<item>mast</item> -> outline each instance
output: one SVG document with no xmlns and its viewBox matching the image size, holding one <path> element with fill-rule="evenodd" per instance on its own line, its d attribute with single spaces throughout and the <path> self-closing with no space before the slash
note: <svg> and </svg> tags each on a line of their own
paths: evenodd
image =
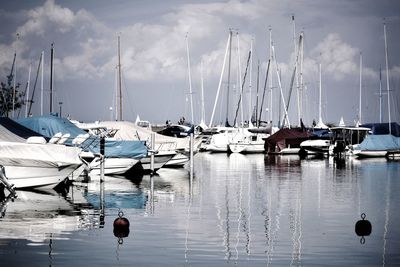
<svg viewBox="0 0 400 267">
<path fill-rule="evenodd" d="M 265 80 L 264 85 L 262 98 L 260 110 L 259 117 L 258 121 L 261 122 L 262 113 L 263 109 L 264 101 L 267 85 L 268 77 L 270 66 L 270 60 L 268 60 L 268 62 L 267 67 Z"/>
<path fill-rule="evenodd" d="M 30 83 L 31 75 L 32 60 L 29 65 L 28 76 L 27 87 L 25 99 L 25 118 L 29 117 L 28 116 L 28 112 L 29 98 Z"/>
<path fill-rule="evenodd" d="M 239 82 L 239 86 L 243 85 L 242 84 L 241 71 L 240 51 L 240 43 L 239 34 L 237 31 L 237 44 L 238 62 L 238 70 L 239 76 L 238 74 Z M 243 124 L 244 119 L 243 114 L 243 101 L 241 101 L 240 104 L 241 104 L 240 109 L 241 107 L 241 123 Z M 241 92 L 239 97 L 242 98 L 242 94 Z"/>
<path fill-rule="evenodd" d="M 255 115 L 256 123 L 256 127 L 259 127 L 258 114 L 258 108 L 259 92 L 259 68 L 260 64 L 258 59 L 257 72 L 257 79 L 256 96 L 256 110 Z"/>
<path fill-rule="evenodd" d="M 193 97 L 192 88 L 191 77 L 190 60 L 190 55 L 188 41 L 188 32 L 186 35 L 186 44 L 187 58 L 188 70 L 189 88 L 190 99 L 191 111 L 191 123 L 194 124 L 193 104 Z"/>
<path fill-rule="evenodd" d="M 386 24 L 384 21 L 384 33 L 385 51 L 385 55 L 386 73 L 387 93 L 388 107 L 388 120 L 389 130 L 389 134 L 391 134 L 391 123 L 390 104 L 390 93 L 389 78 L 388 59 L 388 50 L 386 32 Z"/>
<path fill-rule="evenodd" d="M 297 72 L 298 66 L 298 47 L 296 43 L 296 31 L 295 20 L 294 15 L 292 15 L 293 31 L 293 40 L 294 46 L 295 64 L 294 77 L 296 82 L 297 100 L 297 105 L 298 121 L 298 125 L 300 125 L 300 117 L 301 119 L 300 110 L 300 96 L 299 87 L 298 70 Z"/>
<path fill-rule="evenodd" d="M 15 104 L 16 88 L 17 70 L 17 61 L 16 57 L 17 53 L 17 45 L 19 38 L 19 33 L 17 33 L 16 36 L 15 52 L 14 63 L 14 72 L 13 89 L 12 106 L 12 116 L 14 119 Z"/>
<path fill-rule="evenodd" d="M 227 100 L 226 113 L 226 117 L 225 126 L 229 126 L 229 100 L 230 82 L 230 77 L 231 59 L 231 55 L 232 37 L 232 31 L 230 28 L 229 35 L 229 50 L 228 67 L 228 75 L 227 92 Z"/>
<path fill-rule="evenodd" d="M 216 95 L 215 102 L 214 101 L 213 111 L 210 120 L 209 127 L 212 127 L 213 120 L 217 103 L 221 87 L 222 81 L 223 76 L 226 62 L 226 59 L 228 51 L 230 40 L 231 34 L 229 34 L 228 40 L 226 46 L 226 47 L 223 64 L 221 73 L 220 78 Z"/>
<path fill-rule="evenodd" d="M 273 102 L 273 86 L 272 79 L 273 75 L 271 75 L 270 82 L 270 105 L 269 109 L 270 117 L 270 122 L 272 122 L 273 118 L 272 110 Z M 270 25 L 269 30 L 269 40 L 270 38 L 269 47 L 270 57 L 270 61 L 273 62 L 273 58 L 272 45 L 273 47 L 272 38 L 272 29 Z"/>
<path fill-rule="evenodd" d="M 121 66 L 120 49 L 120 35 L 118 35 L 118 83 L 119 101 L 119 118 L 116 120 L 122 121 L 123 117 L 122 116 L 123 112 L 122 107 L 122 91 Z"/>
<path fill-rule="evenodd" d="M 50 107 L 50 113 L 52 113 L 53 109 L 53 75 L 54 69 L 53 65 L 54 57 L 54 43 L 51 43 L 51 54 L 50 71 Z"/>
<path fill-rule="evenodd" d="M 322 77 L 321 62 L 319 65 L 319 122 L 318 124 L 322 123 Z"/>
<path fill-rule="evenodd" d="M 358 115 L 359 121 L 360 126 L 361 124 L 361 117 L 362 113 L 361 115 L 362 101 L 362 52 L 360 52 L 360 80 L 359 97 L 359 117 Z"/>
<path fill-rule="evenodd" d="M 249 71 L 249 114 L 248 112 L 249 120 L 249 125 L 250 125 L 252 113 L 252 74 L 253 56 L 253 38 L 251 39 L 250 50 L 251 56 L 250 60 Z"/>
<path fill-rule="evenodd" d="M 40 65 L 41 63 L 41 107 L 40 105 L 41 111 L 41 117 L 43 114 L 43 102 L 44 86 L 44 60 L 43 62 L 44 58 L 44 51 L 41 52 L 41 57 L 39 63 Z"/>
<path fill-rule="evenodd" d="M 38 79 L 40 68 L 42 67 L 42 76 L 43 74 L 43 69 L 42 65 L 43 54 L 41 54 L 38 65 L 36 74 L 35 81 L 33 87 L 31 98 L 29 102 L 29 108 L 27 113 L 28 115 L 31 114 L 31 110 L 33 101 L 35 95 L 36 87 Z M 42 93 L 42 98 L 43 96 L 43 92 Z M 42 91 L 43 91 L 43 87 L 42 87 Z M 40 106 L 43 107 L 43 106 L 44 105 Z M 43 82 L 42 85 L 43 86 Z M 43 111 L 42 109 L 41 111 Z"/>
<path fill-rule="evenodd" d="M 300 108 L 300 119 L 304 118 L 303 117 L 303 91 L 304 87 L 303 78 L 303 71 L 304 53 L 304 34 L 303 30 L 300 34 L 302 40 L 299 50 L 300 48 L 300 74 L 299 72 L 300 80 L 300 94 L 299 92 L 300 98 L 299 104 Z"/>
<path fill-rule="evenodd" d="M 380 77 L 379 88 L 379 122 L 382 123 L 382 80 L 381 65 L 380 68 L 380 73 L 379 71 L 380 76 L 378 77 Z"/>
</svg>

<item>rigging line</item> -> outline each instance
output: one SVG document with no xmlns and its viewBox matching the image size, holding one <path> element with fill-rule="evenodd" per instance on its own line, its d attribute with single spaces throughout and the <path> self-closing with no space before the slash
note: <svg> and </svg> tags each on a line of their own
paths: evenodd
<svg viewBox="0 0 400 267">
<path fill-rule="evenodd" d="M 264 101 L 267 85 L 268 76 L 269 72 L 270 64 L 270 60 L 269 58 L 267 68 L 265 81 L 264 86 L 263 94 L 261 102 L 260 112 L 258 122 L 258 126 L 260 121 L 261 122 L 262 111 L 263 109 Z"/>
<path fill-rule="evenodd" d="M 233 125 L 237 124 L 236 123 L 237 118 L 240 105 L 244 89 L 244 86 L 246 79 L 248 69 L 251 55 L 251 51 L 249 51 L 247 62 L 246 68 L 243 80 L 242 82 L 241 91 L 239 98 L 239 99 L 236 111 Z"/>
</svg>

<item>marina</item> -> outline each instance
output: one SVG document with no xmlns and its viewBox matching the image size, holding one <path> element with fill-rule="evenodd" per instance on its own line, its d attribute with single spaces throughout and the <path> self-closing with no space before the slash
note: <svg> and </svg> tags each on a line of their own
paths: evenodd
<svg viewBox="0 0 400 267">
<path fill-rule="evenodd" d="M 63 192 L 47 191 L 19 191 L 17 199 L 3 203 L 1 210 L 0 245 L 3 265 L 8 266 L 28 265 L 32 266 L 143 265 L 186 266 L 196 265 L 211 266 L 354 266 L 362 265 L 395 266 L 400 261 L 399 244 L 400 233 L 396 223 L 400 218 L 396 206 L 399 200 L 397 192 L 400 188 L 398 176 L 400 162 L 382 159 L 364 160 L 351 159 L 344 168 L 337 168 L 331 159 L 310 158 L 302 160 L 297 156 L 267 156 L 263 154 L 248 155 L 199 153 L 195 155 L 194 173 L 192 179 L 187 168 L 171 169 L 160 169 L 157 175 L 144 175 L 128 177 L 107 176 L 102 184 L 97 176 L 86 182 L 76 182 Z M 355 225 L 363 212 L 372 226 L 372 233 L 363 237 L 356 234 Z M 114 220 L 119 217 L 119 211 L 130 223 L 129 232 L 119 238 L 113 225 Z"/>
<path fill-rule="evenodd" d="M 399 108 L 400 52 L 400 3 L 393 0 L 338 1 L 327 1 L 254 0 L 160 1 L 90 1 L 33 0 L 2 3 L 0 12 L 0 69 L 0 244 L 1 266 L 349 266 L 400 266 L 400 214 L 398 210 L 400 183 L 400 113 Z"/>
</svg>

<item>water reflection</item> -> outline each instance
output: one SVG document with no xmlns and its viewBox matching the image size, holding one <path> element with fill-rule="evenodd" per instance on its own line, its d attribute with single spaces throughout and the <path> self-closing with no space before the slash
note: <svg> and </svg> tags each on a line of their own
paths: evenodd
<svg viewBox="0 0 400 267">
<path fill-rule="evenodd" d="M 105 177 L 105 183 L 100 183 L 95 176 L 88 182 L 76 183 L 62 194 L 37 192 L 26 192 L 39 195 L 31 198 L 33 203 L 24 203 L 20 210 L 14 209 L 19 200 L 5 204 L 4 218 L 0 219 L 0 232 L 7 232 L 3 226 L 15 221 L 24 225 L 24 213 L 33 213 L 32 218 L 27 224 L 33 227 L 44 218 L 54 222 L 57 217 L 75 218 L 75 225 L 62 232 L 49 225 L 41 242 L 49 246 L 52 265 L 94 265 L 88 254 L 98 262 L 108 266 L 137 264 L 144 265 L 189 266 L 193 265 L 210 266 L 313 266 L 395 265 L 400 259 L 398 251 L 399 229 L 392 226 L 400 217 L 395 205 L 400 199 L 396 193 L 400 188 L 400 181 L 397 177 L 400 167 L 398 162 L 348 160 L 343 168 L 337 168 L 333 159 L 306 158 L 302 160 L 297 156 L 281 156 L 197 153 L 192 180 L 187 169 L 160 169 L 157 175 L 134 175 L 127 177 Z M 364 245 L 360 245 L 359 238 L 354 232 L 355 223 L 363 211 L 374 228 Z M 114 232 L 114 223 L 119 211 L 124 211 L 124 217 L 130 221 L 129 234 Z M 32 251 L 32 247 L 20 245 L 14 249 L 20 253 Z M 11 237 L 1 238 L 1 248 L 13 253 L 6 245 Z M 29 234 L 21 233 L 20 239 L 29 239 Z M 63 247 L 63 254 L 55 250 Z M 55 207 L 46 209 L 52 202 Z M 9 228 L 10 233 L 18 230 Z M 123 239 L 123 245 L 117 242 Z"/>
<path fill-rule="evenodd" d="M 33 242 L 42 243 L 49 238 L 56 239 L 60 237 L 62 233 L 76 230 L 86 228 L 88 221 L 92 221 L 89 217 L 89 213 L 84 212 L 84 209 L 92 208 L 83 198 L 80 190 L 74 190 L 70 189 L 65 197 L 52 190 L 18 191 L 18 198 L 13 201 L 6 200 L 2 205 L 0 224 L 0 238 L 5 239 L 27 239 Z"/>
</svg>

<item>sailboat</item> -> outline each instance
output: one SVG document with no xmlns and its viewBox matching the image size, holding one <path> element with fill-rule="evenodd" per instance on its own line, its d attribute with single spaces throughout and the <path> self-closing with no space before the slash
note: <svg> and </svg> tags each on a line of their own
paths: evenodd
<svg viewBox="0 0 400 267">
<path fill-rule="evenodd" d="M 331 145 L 329 133 L 329 127 L 323 123 L 322 116 L 322 67 L 319 63 L 319 119 L 318 123 L 314 126 L 313 130 L 315 135 L 319 136 L 328 135 L 327 138 L 310 139 L 305 141 L 300 144 L 300 148 L 308 153 L 315 153 L 324 154 L 329 152 L 330 145 Z"/>
<path fill-rule="evenodd" d="M 209 125 L 208 133 L 213 133 L 204 143 L 202 149 L 206 151 L 213 152 L 229 152 L 229 143 L 233 141 L 238 132 L 238 129 L 233 127 L 229 124 L 229 108 L 230 78 L 231 58 L 232 36 L 232 31 L 230 30 L 225 52 L 223 64 L 218 87 L 213 109 Z M 213 120 L 218 99 L 222 83 L 223 76 L 225 68 L 226 58 L 229 53 L 228 67 L 227 96 L 227 107 L 226 112 L 225 125 L 223 126 L 212 127 L 213 125 Z"/>
<path fill-rule="evenodd" d="M 387 97 L 388 111 L 388 116 L 387 131 L 383 131 L 382 134 L 373 134 L 366 137 L 359 145 L 354 148 L 353 153 L 354 156 L 359 158 L 372 157 L 384 157 L 390 153 L 400 153 L 400 135 L 398 131 L 398 123 L 391 123 L 390 96 L 389 71 L 388 64 L 388 54 L 386 32 L 386 23 L 384 23 L 384 34 L 385 52 L 386 74 Z M 372 127 L 380 124 L 373 124 Z"/>
</svg>

